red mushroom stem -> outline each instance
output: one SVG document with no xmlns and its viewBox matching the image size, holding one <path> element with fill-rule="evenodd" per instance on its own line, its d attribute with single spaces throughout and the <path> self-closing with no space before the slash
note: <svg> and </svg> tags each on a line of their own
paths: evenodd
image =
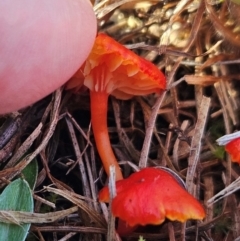
<svg viewBox="0 0 240 241">
<path fill-rule="evenodd" d="M 102 92 L 90 91 L 91 109 L 91 115 L 92 127 L 94 135 L 96 145 L 104 167 L 104 169 L 108 176 L 110 175 L 109 170 L 109 168 L 112 164 L 115 168 L 116 176 L 116 180 L 120 180 L 123 179 L 122 173 L 119 165 L 116 159 L 112 149 L 108 132 L 107 123 L 107 117 L 106 119 L 107 114 L 108 96 L 109 96 L 106 92 Z"/>
</svg>

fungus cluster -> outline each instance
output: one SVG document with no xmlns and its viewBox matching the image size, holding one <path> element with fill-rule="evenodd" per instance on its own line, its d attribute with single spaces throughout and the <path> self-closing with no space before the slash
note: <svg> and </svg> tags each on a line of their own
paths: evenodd
<svg viewBox="0 0 240 241">
<path fill-rule="evenodd" d="M 114 215 L 124 221 L 130 226 L 152 224 L 161 224 L 166 218 L 183 222 L 189 219 L 203 219 L 206 213 L 200 203 L 183 188 L 181 186 L 169 172 L 154 168 L 145 168 L 125 179 L 123 179 L 121 170 L 111 147 L 107 126 L 107 110 L 108 98 L 111 93 L 116 98 L 125 100 L 130 98 L 135 95 L 146 95 L 152 93 L 159 93 L 166 89 L 166 81 L 162 72 L 152 63 L 140 57 L 108 36 L 102 33 L 97 36 L 92 50 L 86 61 L 71 80 L 67 83 L 67 89 L 72 89 L 79 90 L 83 85 L 89 88 L 90 92 L 90 97 L 91 119 L 93 132 L 98 152 L 103 164 L 104 169 L 109 177 L 109 166 L 114 165 L 116 172 L 116 181 L 117 196 L 113 199 L 112 210 Z M 109 201 L 109 192 L 106 186 L 99 192 L 99 200 L 105 202 Z"/>
</svg>

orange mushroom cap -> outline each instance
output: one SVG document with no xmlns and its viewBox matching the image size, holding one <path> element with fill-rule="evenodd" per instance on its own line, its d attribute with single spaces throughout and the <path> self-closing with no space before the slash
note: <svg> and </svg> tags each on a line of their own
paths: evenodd
<svg viewBox="0 0 240 241">
<path fill-rule="evenodd" d="M 205 216 L 205 212 L 201 204 L 183 188 L 179 184 L 173 176 L 169 172 L 155 168 L 145 168 L 131 175 L 126 179 L 118 181 L 116 183 L 117 196 L 112 200 L 112 209 L 113 215 L 123 220 L 131 226 L 152 224 L 157 225 L 162 223 L 167 218 L 173 221 L 176 220 L 183 222 L 189 219 L 197 219 L 202 220 Z M 104 187 L 99 193 L 99 200 L 105 202 L 109 201 L 109 192 L 107 187 Z"/>
<path fill-rule="evenodd" d="M 72 75 L 72 78 L 68 81 L 66 85 L 66 89 L 74 89 L 75 92 L 78 92 L 83 86 L 84 80 L 84 76 L 82 72 L 82 69 L 81 68 L 77 70 L 77 73 L 76 71 L 73 77 Z"/>
<path fill-rule="evenodd" d="M 233 133 L 225 135 L 216 140 L 218 144 L 218 145 L 222 146 L 223 145 L 225 146 L 225 150 L 229 153 L 230 156 L 232 161 L 240 164 L 240 131 L 238 131 Z"/>
<path fill-rule="evenodd" d="M 233 162 L 236 162 L 240 164 L 240 138 L 237 138 L 233 140 L 229 142 L 229 143 L 225 145 L 225 149 L 230 155 Z"/>
<path fill-rule="evenodd" d="M 98 91 L 96 92 L 104 91 L 109 94 L 111 94 L 120 99 L 127 99 L 135 95 L 145 95 L 163 90 L 166 88 L 166 82 L 165 77 L 161 71 L 152 63 L 140 57 L 110 37 L 100 32 L 96 38 L 93 48 L 85 63 L 81 68 L 81 70 L 84 76 L 84 85 L 88 87 L 92 91 Z M 78 80 L 74 79 L 68 83 L 68 88 L 75 87 L 83 83 L 71 83 Z"/>
<path fill-rule="evenodd" d="M 161 71 L 152 63 L 140 57 L 107 35 L 100 33 L 96 38 L 93 48 L 85 63 L 76 74 L 68 83 L 66 88 L 71 89 L 69 88 L 80 89 L 77 87 L 82 85 L 82 83 L 90 89 L 91 109 L 91 118 L 93 131 L 97 148 L 105 170 L 109 176 L 109 169 L 110 165 L 115 166 L 116 174 L 116 180 L 119 180 L 123 178 L 119 165 L 112 150 L 109 138 L 107 126 L 107 105 L 109 93 L 120 99 L 128 99 L 135 95 L 145 95 L 156 92 L 158 93 L 166 88 L 166 82 L 165 77 Z"/>
</svg>

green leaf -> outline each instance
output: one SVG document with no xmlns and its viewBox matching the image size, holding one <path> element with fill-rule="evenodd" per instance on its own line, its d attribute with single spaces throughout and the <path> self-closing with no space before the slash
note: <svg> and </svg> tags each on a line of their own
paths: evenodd
<svg viewBox="0 0 240 241">
<path fill-rule="evenodd" d="M 8 185 L 5 189 L 0 196 L 0 210 L 25 211 L 28 212 L 33 212 L 33 202 L 32 193 L 30 188 L 28 184 L 25 180 L 19 178 Z M 0 240 L 9 241 L 24 241 L 28 233 L 29 227 L 30 229 L 30 224 L 20 224 L 22 225 L 15 224 L 1 223 L 0 221 Z"/>
<path fill-rule="evenodd" d="M 222 146 L 216 146 L 215 150 L 213 154 L 218 158 L 220 159 L 224 159 L 225 151 L 224 147 Z"/>
<path fill-rule="evenodd" d="M 27 166 L 22 172 L 23 175 L 25 180 L 27 181 L 31 189 L 33 190 L 35 186 L 37 178 L 38 172 L 38 165 L 36 159 L 35 159 L 27 165 Z"/>
</svg>

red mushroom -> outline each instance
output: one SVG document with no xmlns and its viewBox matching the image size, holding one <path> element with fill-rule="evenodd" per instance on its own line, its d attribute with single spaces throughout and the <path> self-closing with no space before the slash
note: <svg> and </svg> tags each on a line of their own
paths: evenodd
<svg viewBox="0 0 240 241">
<path fill-rule="evenodd" d="M 112 209 L 113 215 L 125 221 L 129 226 L 153 224 L 156 225 L 163 223 L 166 218 L 183 222 L 189 219 L 195 219 L 202 220 L 205 216 L 205 212 L 201 204 L 182 187 L 170 173 L 164 170 L 150 167 L 151 168 L 145 168 L 133 174 L 126 179 L 122 180 L 116 182 L 116 187 L 117 195 L 112 202 Z M 109 202 L 109 194 L 108 187 L 104 187 L 99 194 L 99 200 L 103 202 Z"/>
<path fill-rule="evenodd" d="M 99 34 L 96 39 L 92 50 L 88 58 L 85 63 L 81 68 L 82 73 L 84 77 L 84 85 L 90 89 L 91 109 L 91 118 L 93 131 L 97 148 L 105 170 L 109 177 L 109 166 L 114 164 L 116 172 L 116 180 L 119 180 L 123 178 L 119 165 L 112 150 L 109 138 L 107 126 L 107 111 L 108 97 L 111 94 L 120 99 L 128 99 L 135 95 L 146 95 L 155 92 L 159 93 L 166 88 L 165 78 L 162 72 L 152 63 L 140 57 L 110 37 L 104 34 Z M 78 78 L 73 78 L 68 84 L 69 86 L 74 87 L 81 85 L 81 81 L 79 82 Z"/>
<path fill-rule="evenodd" d="M 225 149 L 230 155 L 233 162 L 236 162 L 240 164 L 240 138 L 237 138 L 233 140 L 227 144 L 226 143 Z"/>
<path fill-rule="evenodd" d="M 236 132 L 233 132 L 235 133 L 225 135 L 220 138 L 215 141 L 217 141 L 219 145 L 225 145 L 225 149 L 229 154 L 233 162 L 236 162 L 240 164 L 240 131 Z"/>
</svg>

